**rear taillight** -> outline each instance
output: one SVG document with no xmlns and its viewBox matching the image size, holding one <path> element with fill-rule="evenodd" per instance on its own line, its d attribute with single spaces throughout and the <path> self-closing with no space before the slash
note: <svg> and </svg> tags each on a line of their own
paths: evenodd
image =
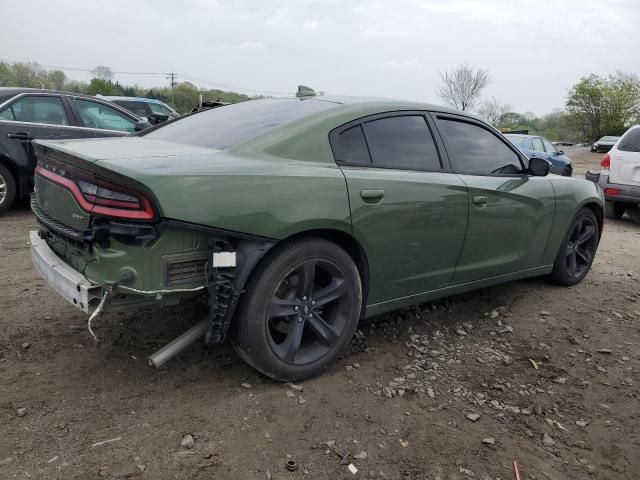
<svg viewBox="0 0 640 480">
<path fill-rule="evenodd" d="M 92 214 L 108 217 L 135 220 L 151 220 L 156 217 L 150 201 L 142 194 L 127 187 L 96 177 L 84 172 L 71 168 L 58 169 L 59 173 L 44 168 L 39 165 L 34 169 L 37 174 L 61 186 L 70 191 L 82 209 Z"/>
<path fill-rule="evenodd" d="M 605 187 L 604 192 L 606 195 L 615 196 L 619 195 L 621 192 L 621 190 L 616 188 L 606 188 Z"/>
<path fill-rule="evenodd" d="M 604 155 L 602 160 L 600 164 L 601 166 L 601 174 L 605 174 L 608 175 L 610 171 L 610 156 L 608 153 Z"/>
</svg>

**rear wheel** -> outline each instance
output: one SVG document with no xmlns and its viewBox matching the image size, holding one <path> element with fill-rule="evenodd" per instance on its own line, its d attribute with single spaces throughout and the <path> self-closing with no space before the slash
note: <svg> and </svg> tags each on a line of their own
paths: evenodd
<svg viewBox="0 0 640 480">
<path fill-rule="evenodd" d="M 337 245 L 323 239 L 305 239 L 277 247 L 253 274 L 247 287 L 239 314 L 234 344 L 241 357 L 259 371 L 274 379 L 282 381 L 294 381 L 310 377 L 319 373 L 342 353 L 350 342 L 360 316 L 362 297 L 360 277 L 357 268 L 349 255 Z"/>
<path fill-rule="evenodd" d="M 550 278 L 555 283 L 568 286 L 576 284 L 583 280 L 591 267 L 597 249 L 599 238 L 599 226 L 595 215 L 589 208 L 582 208 L 574 218 L 567 235 L 558 252 Z"/>
<path fill-rule="evenodd" d="M 605 204 L 605 217 L 615 219 L 620 219 L 624 214 L 627 206 L 623 203 L 618 202 L 606 201 Z"/>
<path fill-rule="evenodd" d="M 639 224 L 640 224 L 640 205 L 627 205 L 626 212 L 629 217 L 635 222 Z"/>
<path fill-rule="evenodd" d="M 0 214 L 5 213 L 13 203 L 16 197 L 17 191 L 15 179 L 9 170 L 5 166 L 0 164 Z"/>
</svg>

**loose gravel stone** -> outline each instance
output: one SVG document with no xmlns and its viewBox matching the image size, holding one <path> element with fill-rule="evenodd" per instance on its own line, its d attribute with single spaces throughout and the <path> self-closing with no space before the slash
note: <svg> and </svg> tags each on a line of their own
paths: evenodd
<svg viewBox="0 0 640 480">
<path fill-rule="evenodd" d="M 242 383 L 241 386 L 246 389 L 251 389 L 252 387 L 252 385 L 248 383 Z"/>
<path fill-rule="evenodd" d="M 467 332 L 465 330 L 461 329 L 457 329 L 456 332 L 457 335 L 462 336 L 467 336 Z"/>
<path fill-rule="evenodd" d="M 296 395 L 294 391 L 292 390 L 287 390 L 285 393 L 287 398 L 295 398 Z"/>
<path fill-rule="evenodd" d="M 466 415 L 466 418 L 472 422 L 475 422 L 480 419 L 480 415 L 475 413 L 470 413 Z"/>
<path fill-rule="evenodd" d="M 367 459 L 368 455 L 366 451 L 362 451 L 358 453 L 354 455 L 353 454 L 353 458 L 359 460 L 363 460 Z"/>
<path fill-rule="evenodd" d="M 17 413 L 18 417 L 24 417 L 26 415 L 27 411 L 27 409 L 23 407 L 17 409 Z"/>
<path fill-rule="evenodd" d="M 544 433 L 543 438 L 543 444 L 547 446 L 552 446 L 556 444 L 556 442 L 552 439 L 551 435 L 550 437 L 547 433 Z"/>
<path fill-rule="evenodd" d="M 607 348 L 600 348 L 602 349 L 598 349 L 597 352 L 603 354 L 611 354 L 612 352 L 612 350 Z"/>
<path fill-rule="evenodd" d="M 495 445 L 495 439 L 492 437 L 487 437 L 483 439 L 482 438 L 482 443 L 488 445 Z"/>
<path fill-rule="evenodd" d="M 575 422 L 577 426 L 584 428 L 585 427 L 588 425 L 588 422 L 581 420 L 579 420 Z"/>
<path fill-rule="evenodd" d="M 303 392 L 304 391 L 304 387 L 301 385 L 294 384 L 290 384 L 290 388 L 295 391 L 299 392 Z"/>
<path fill-rule="evenodd" d="M 191 449 L 195 446 L 195 442 L 193 436 L 190 434 L 186 434 L 183 438 L 180 444 L 180 446 L 187 449 Z"/>
</svg>

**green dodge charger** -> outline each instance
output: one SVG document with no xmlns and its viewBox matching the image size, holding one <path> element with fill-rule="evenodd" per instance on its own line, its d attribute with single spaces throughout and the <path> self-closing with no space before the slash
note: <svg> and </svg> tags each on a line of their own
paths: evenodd
<svg viewBox="0 0 640 480">
<path fill-rule="evenodd" d="M 603 227 L 603 195 L 598 186 L 586 180 L 550 175 L 548 161 L 527 158 L 495 129 L 466 113 L 421 103 L 374 99 L 320 96 L 308 92 L 299 98 L 255 100 L 192 114 L 126 138 L 47 141 L 34 142 L 38 162 L 32 206 L 40 228 L 30 234 L 33 264 L 52 288 L 73 305 L 90 315 L 89 324 L 100 313 L 114 309 L 205 300 L 209 314 L 192 328 L 148 358 L 157 367 L 199 339 L 210 345 L 230 338 L 241 357 L 264 374 L 277 380 L 299 380 L 319 373 L 345 350 L 360 319 L 436 298 L 526 277 L 545 276 L 562 286 L 579 283 L 591 267 Z"/>
</svg>

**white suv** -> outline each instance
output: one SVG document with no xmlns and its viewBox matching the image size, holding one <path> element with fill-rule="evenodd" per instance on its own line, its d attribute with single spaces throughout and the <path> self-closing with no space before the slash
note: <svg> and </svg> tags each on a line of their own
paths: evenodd
<svg viewBox="0 0 640 480">
<path fill-rule="evenodd" d="M 604 155 L 601 164 L 602 169 L 597 181 L 604 191 L 606 202 L 605 210 L 608 218 L 620 218 L 625 212 L 634 220 L 640 223 L 640 124 L 628 129 L 617 141 L 608 153 Z"/>
</svg>

